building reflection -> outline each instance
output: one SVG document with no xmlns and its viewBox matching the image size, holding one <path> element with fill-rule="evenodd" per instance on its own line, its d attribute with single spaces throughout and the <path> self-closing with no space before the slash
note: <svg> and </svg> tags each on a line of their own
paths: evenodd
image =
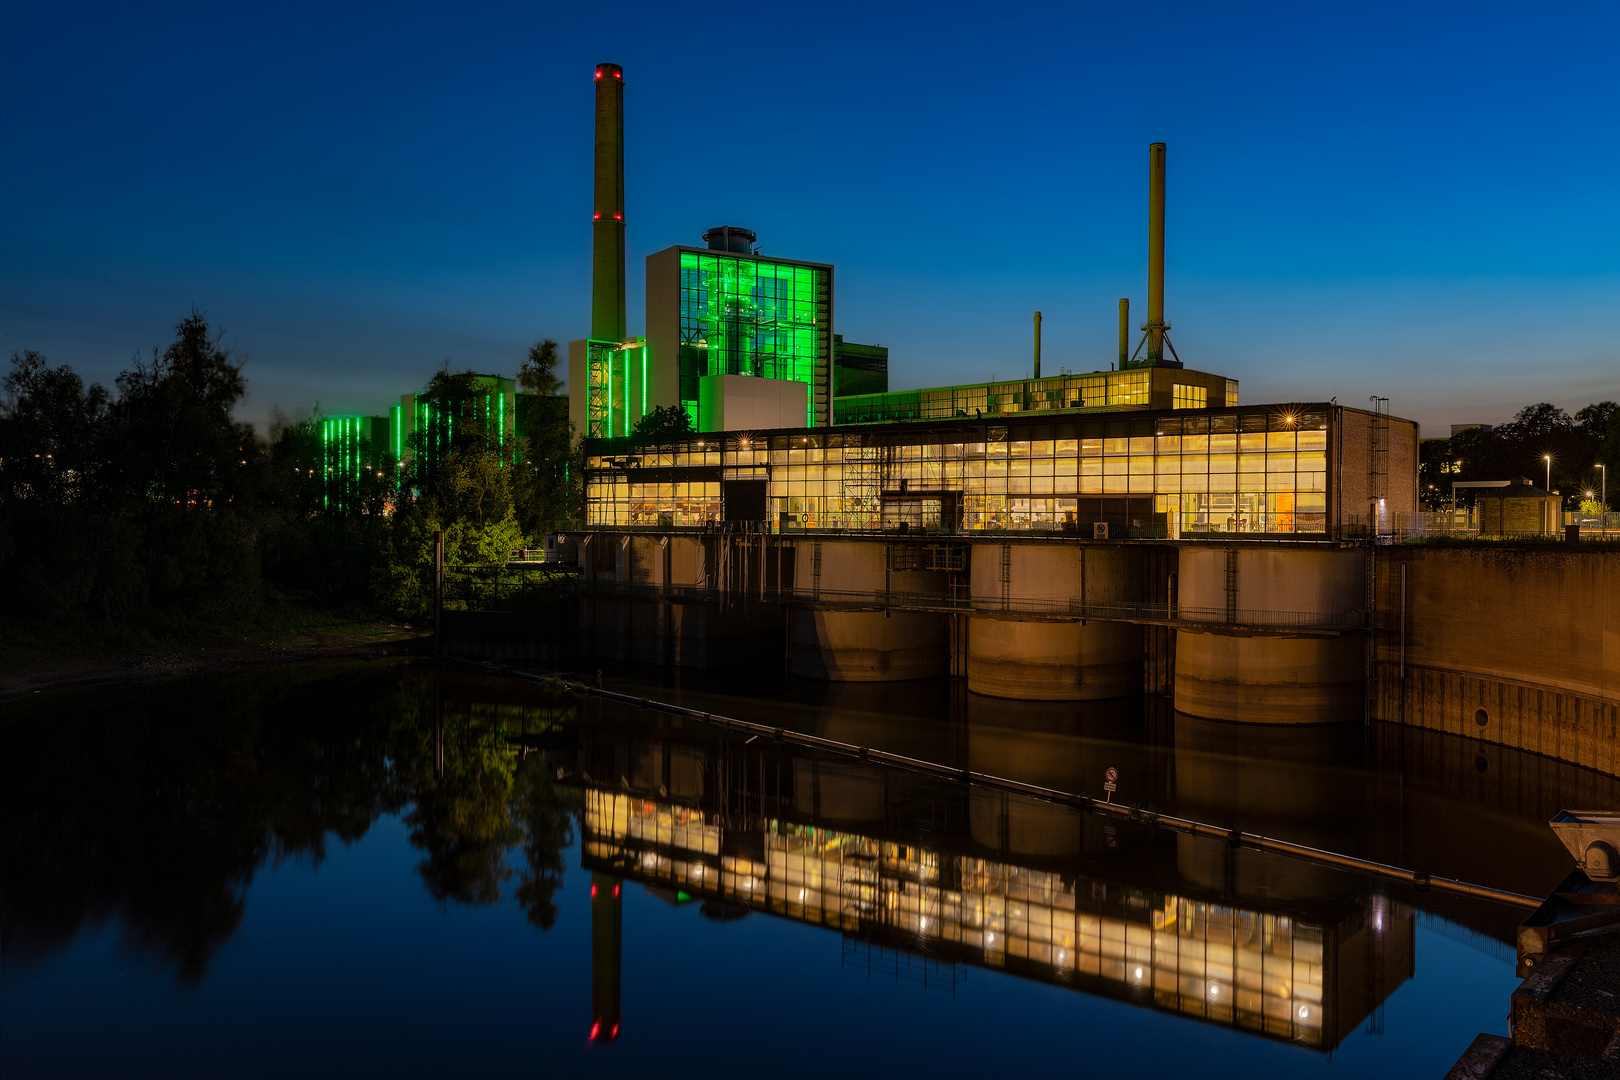
<svg viewBox="0 0 1620 1080">
<path fill-rule="evenodd" d="M 1414 912 L 1347 876 L 1312 872 L 1271 893 L 1293 865 L 1259 853 L 1230 851 L 1223 843 L 1174 838 L 1146 826 L 1108 826 L 1074 810 L 871 765 L 718 738 L 711 733 L 645 728 L 581 728 L 577 746 L 550 751 L 558 776 L 583 788 L 582 861 L 592 875 L 597 1025 L 617 1024 L 618 906 L 613 907 L 611 943 L 601 937 L 601 882 L 622 877 L 654 892 L 758 911 L 838 931 L 846 938 L 951 964 L 991 968 L 1324 1051 L 1332 1050 L 1414 972 Z M 1256 860 L 1286 863 L 1267 875 L 1238 865 Z M 1266 891 L 1245 895 L 1241 883 L 1258 881 Z"/>
</svg>

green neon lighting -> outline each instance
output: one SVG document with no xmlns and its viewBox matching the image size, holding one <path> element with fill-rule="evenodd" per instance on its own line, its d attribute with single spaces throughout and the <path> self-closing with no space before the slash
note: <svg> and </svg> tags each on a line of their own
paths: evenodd
<svg viewBox="0 0 1620 1080">
<path fill-rule="evenodd" d="M 696 419 L 699 381 L 704 375 L 729 374 L 794 380 L 808 384 L 806 426 L 816 425 L 817 383 L 825 384 L 830 367 L 831 277 L 827 269 L 761 259 L 683 250 L 680 265 L 680 403 Z"/>
</svg>

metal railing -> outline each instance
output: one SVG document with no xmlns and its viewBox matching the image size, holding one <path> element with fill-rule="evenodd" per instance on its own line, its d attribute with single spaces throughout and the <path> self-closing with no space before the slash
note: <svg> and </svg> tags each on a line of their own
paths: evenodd
<svg viewBox="0 0 1620 1080">
<path fill-rule="evenodd" d="M 1582 541 L 1620 541 L 1620 514 L 1605 515 L 1565 512 L 1558 527 L 1552 530 L 1489 530 L 1481 528 L 1477 510 L 1401 513 L 1390 515 L 1382 535 L 1393 542 L 1431 538 L 1478 539 L 1488 541 L 1566 541 L 1570 538 L 1569 527 L 1576 527 L 1575 539 Z"/>
<path fill-rule="evenodd" d="M 1226 627 L 1283 632 L 1343 633 L 1366 629 L 1370 625 L 1367 611 L 1320 612 L 1246 608 L 1205 608 L 1160 601 L 1082 601 L 1076 598 L 956 597 L 941 594 L 899 591 L 780 588 L 723 590 L 714 586 L 582 579 L 579 585 L 581 594 L 594 595 L 658 597 L 713 601 L 756 601 L 845 607 L 975 614 L 1017 614 L 1067 621 L 1075 619 L 1169 625 L 1216 631 Z"/>
<path fill-rule="evenodd" d="M 521 606 L 541 605 L 571 594 L 578 573 L 575 567 L 532 561 L 527 564 L 518 563 L 449 567 L 445 568 L 443 597 L 446 610 L 477 610 L 510 605 Z"/>
</svg>

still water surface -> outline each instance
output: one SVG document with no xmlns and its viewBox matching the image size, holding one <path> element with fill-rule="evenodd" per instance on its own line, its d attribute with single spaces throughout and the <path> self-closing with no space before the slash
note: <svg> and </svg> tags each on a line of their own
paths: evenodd
<svg viewBox="0 0 1620 1080">
<path fill-rule="evenodd" d="M 33 696 L 0 716 L 0 1069 L 8 1076 L 608 1074 L 696 1069 L 796 1075 L 1102 1070 L 1123 1075 L 1440 1077 L 1478 1031 L 1505 1032 L 1515 910 L 1403 890 L 1253 852 L 1241 852 L 852 761 L 820 758 L 634 709 L 558 696 L 517 681 L 403 661 L 312 665 L 143 687 Z M 979 698 L 943 682 L 861 687 L 782 682 L 694 684 L 626 670 L 608 685 L 1001 775 L 1099 795 L 1104 768 L 1121 770 L 1119 800 L 1523 892 L 1545 893 L 1565 872 L 1564 854 L 1543 823 L 1559 805 L 1617 803 L 1614 780 L 1480 743 L 1388 729 L 1267 733 L 1178 717 L 1155 701 L 1030 706 Z"/>
</svg>

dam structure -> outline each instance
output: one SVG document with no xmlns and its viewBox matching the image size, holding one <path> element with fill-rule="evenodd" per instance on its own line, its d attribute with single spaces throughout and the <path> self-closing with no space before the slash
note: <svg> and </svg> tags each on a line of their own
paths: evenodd
<svg viewBox="0 0 1620 1080">
<path fill-rule="evenodd" d="M 972 692 L 1018 700 L 1093 700 L 1145 692 L 1175 695 L 1179 708 L 1204 718 L 1294 725 L 1364 718 L 1368 708 L 1371 538 L 1417 507 L 1417 424 L 1389 415 L 1381 398 L 1367 411 L 1328 401 L 1240 405 L 1237 380 L 1187 367 L 1172 344 L 1165 302 L 1165 144 L 1149 146 L 1147 319 L 1132 350 L 1128 297 L 1119 301 L 1119 359 L 1105 371 L 1040 375 L 1040 316 L 1031 378 L 902 391 L 887 388 L 886 350 L 844 343 L 835 332 L 834 266 L 760 251 L 758 234 L 734 224 L 707 229 L 704 248 L 677 245 L 647 257 L 645 336 L 630 336 L 622 320 L 624 82 L 618 65 L 598 65 L 592 337 L 570 344 L 570 413 L 584 441 L 584 527 L 570 532 L 580 556 L 579 652 L 583 656 L 701 669 L 779 661 L 800 677 L 852 683 L 960 676 Z M 867 364 L 839 394 L 841 347 Z M 645 418 L 673 415 L 683 422 L 647 429 Z"/>
</svg>

